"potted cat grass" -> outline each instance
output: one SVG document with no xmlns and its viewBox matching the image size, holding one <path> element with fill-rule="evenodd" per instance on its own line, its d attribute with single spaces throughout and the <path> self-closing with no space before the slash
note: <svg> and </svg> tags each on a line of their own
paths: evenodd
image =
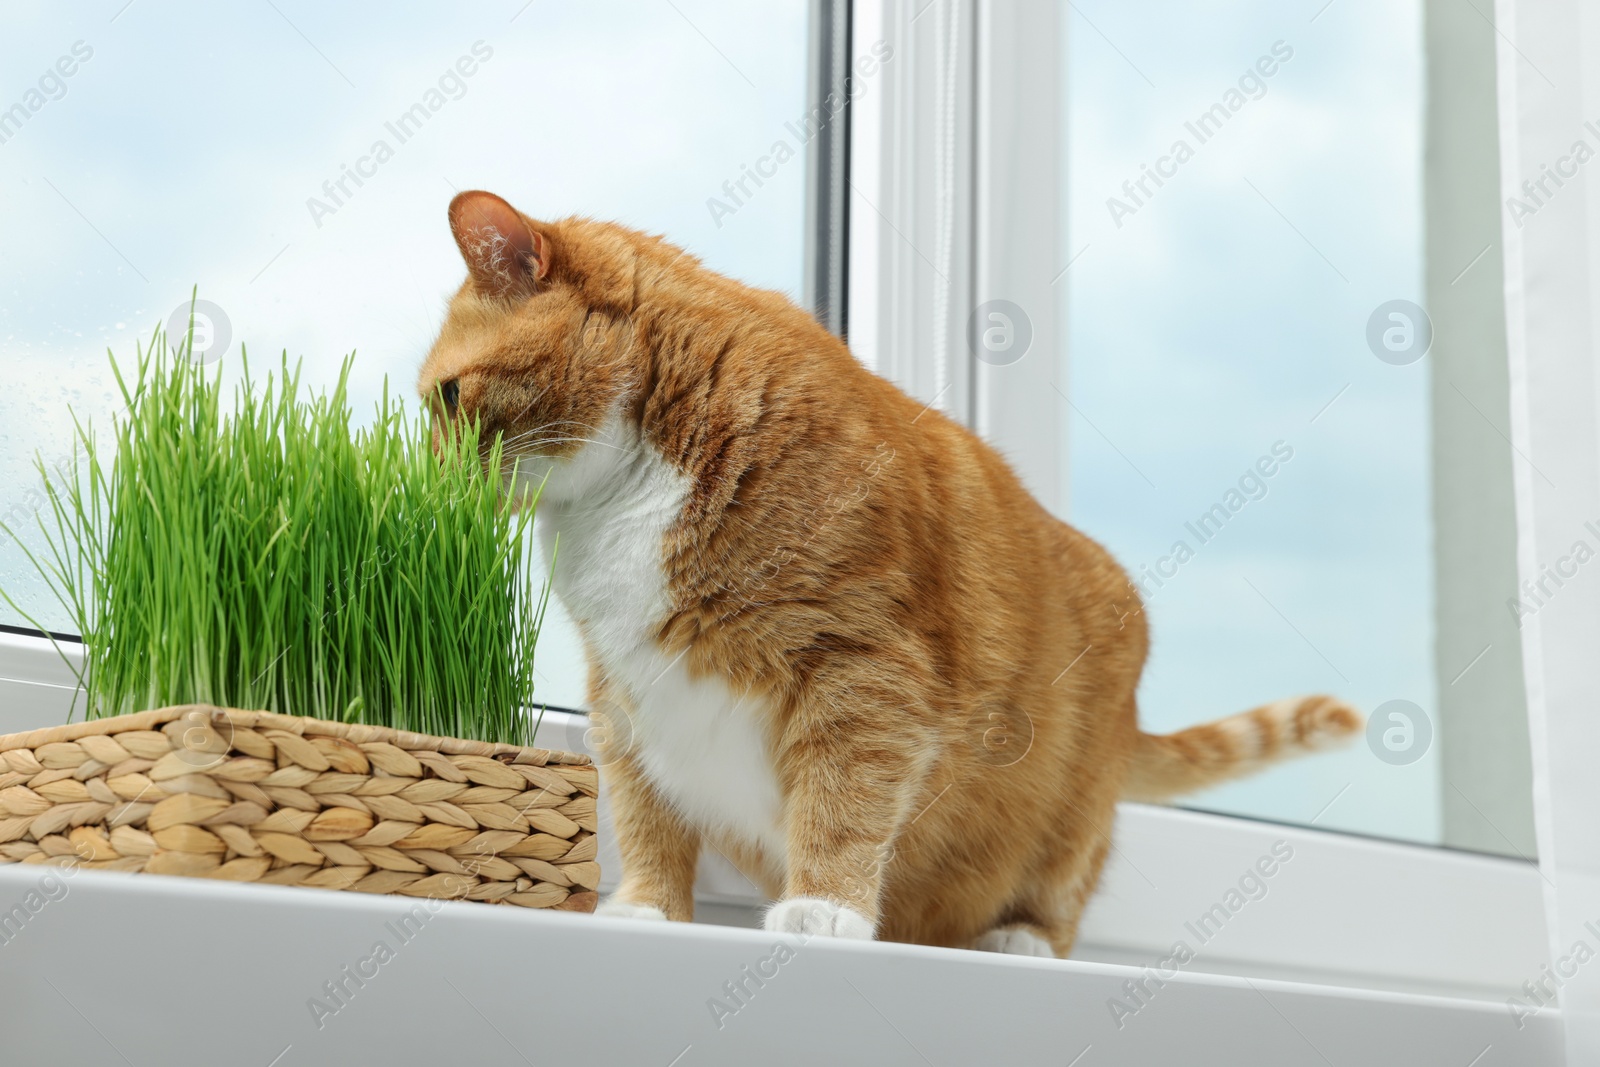
<svg viewBox="0 0 1600 1067">
<path fill-rule="evenodd" d="M 0 863 L 46 864 L 584 911 L 596 905 L 596 771 L 587 757 L 532 749 L 533 650 L 546 603 L 527 553 L 534 501 L 514 509 L 484 469 L 499 470 L 501 448 L 468 429 L 439 438 L 384 396 L 371 429 L 352 434 L 346 394 L 349 361 L 332 395 L 310 396 L 287 363 L 257 391 L 247 377 L 224 410 L 222 381 L 189 358 L 193 340 L 170 354 L 159 333 L 131 379 L 116 371 L 126 405 L 108 449 L 80 425 L 83 459 L 65 484 L 51 484 L 39 567 L 84 637 L 80 689 L 87 702 L 85 721 L 0 738 Z"/>
</svg>

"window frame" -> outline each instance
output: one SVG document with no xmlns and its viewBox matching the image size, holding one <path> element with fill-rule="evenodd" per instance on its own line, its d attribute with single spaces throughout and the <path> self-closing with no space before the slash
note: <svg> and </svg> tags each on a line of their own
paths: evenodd
<svg viewBox="0 0 1600 1067">
<path fill-rule="evenodd" d="M 850 332 L 851 345 L 868 364 L 976 429 L 1014 458 L 1025 480 L 1047 506 L 1058 504 L 1065 444 L 1051 360 L 1024 361 L 1036 377 L 990 375 L 966 356 L 959 307 L 1002 293 L 1030 308 L 1037 350 L 1059 353 L 1064 337 L 1052 288 L 1065 269 L 1057 186 L 1061 165 L 1059 10 L 1021 10 L 989 0 L 942 0 L 937 13 L 881 0 L 816 0 L 814 11 L 831 13 L 814 78 L 812 95 L 841 76 L 840 53 L 853 62 L 882 40 L 895 54 L 822 136 L 830 162 L 816 164 L 815 190 L 832 189 L 832 200 L 809 194 L 807 295 L 829 328 Z M 1520 994 L 1522 981 L 1537 977 L 1547 947 L 1539 871 L 1530 863 L 1206 813 L 1124 804 L 1119 815 L 1115 851 L 1082 933 L 1083 956 L 1139 965 L 1164 955 L 1181 928 L 1180 917 L 1198 915 L 1260 854 L 1279 840 L 1290 842 L 1309 871 L 1298 891 L 1279 893 L 1275 922 L 1248 928 L 1198 968 L 1250 975 L 1294 976 L 1365 988 L 1425 990 L 1488 999 Z M 77 684 L 62 655 L 80 655 L 80 646 L 0 627 L 0 734 L 55 723 Z M 714 857 L 704 865 L 696 898 L 725 916 L 750 918 L 762 902 L 749 885 Z M 576 712 L 552 711 L 540 730 L 543 744 L 569 748 L 583 725 Z M 1138 887 L 1177 854 L 1190 865 L 1157 903 Z M 942 274 L 915 249 L 942 226 L 948 239 L 948 268 Z M 946 89 L 948 130 L 938 136 L 924 103 Z M 924 180 L 943 159 L 950 180 L 938 191 Z M 953 52 L 940 26 L 958 27 Z"/>
<path fill-rule="evenodd" d="M 848 338 L 849 282 L 851 105 L 852 89 L 858 88 L 853 70 L 851 0 L 810 0 L 808 100 L 815 113 L 823 116 L 807 154 L 806 231 L 803 299 L 822 324 L 839 337 Z M 836 112 L 829 104 L 835 93 L 840 105 Z"/>
<path fill-rule="evenodd" d="M 896 52 L 878 91 L 855 102 L 852 139 L 851 344 L 868 365 L 969 426 L 1003 451 L 1045 506 L 1059 509 L 1066 400 L 1064 368 L 1064 335 L 1051 288 L 1073 261 L 1063 239 L 1058 179 L 1063 155 L 1061 9 L 1010 6 L 990 0 L 940 0 L 915 13 L 890 0 L 856 0 L 854 41 L 888 40 Z M 1121 804 L 1115 850 L 1083 928 L 1084 953 L 1124 962 L 1158 958 L 1170 945 L 1176 914 L 1199 914 L 1255 850 L 1284 839 L 1317 870 L 1316 884 L 1278 899 L 1285 923 L 1258 927 L 1201 968 L 1248 975 L 1286 975 L 1375 990 L 1419 990 L 1503 1000 L 1540 972 L 1547 945 L 1540 868 L 1525 860 L 1379 840 L 1234 816 L 1133 804 Z M 1007 366 L 1003 376 L 969 358 L 960 317 L 948 310 L 996 297 L 1016 300 L 1033 319 L 1035 352 L 1056 354 Z M 940 228 L 939 202 L 920 177 L 934 172 L 951 141 L 971 152 L 944 221 L 956 238 L 945 283 L 917 247 Z M 1168 902 L 1155 902 L 1125 891 L 1175 849 L 1193 862 Z M 940 60 L 957 73 L 953 105 L 942 119 L 957 131 L 945 140 L 908 101 L 938 101 Z M 732 881 L 703 884 L 710 900 L 741 900 L 741 886 Z M 933 16 L 952 10 L 957 54 L 951 59 L 948 32 Z M 959 297 L 941 305 L 935 289 L 946 283 Z"/>
</svg>

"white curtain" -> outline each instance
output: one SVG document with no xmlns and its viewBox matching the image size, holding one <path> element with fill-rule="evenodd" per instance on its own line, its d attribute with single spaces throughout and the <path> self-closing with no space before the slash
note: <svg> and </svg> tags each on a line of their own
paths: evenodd
<svg viewBox="0 0 1600 1067">
<path fill-rule="evenodd" d="M 1549 929 L 1550 985 L 1559 985 L 1569 1067 L 1600 1064 L 1600 954 L 1600 906 L 1600 559 L 1577 561 L 1579 543 L 1598 548 L 1586 522 L 1600 526 L 1600 251 L 1600 6 L 1589 0 L 1498 0 L 1495 8 L 1506 296 L 1521 577 L 1555 591 L 1538 613 L 1525 618 L 1522 631 L 1534 765 L 1536 826 Z"/>
</svg>

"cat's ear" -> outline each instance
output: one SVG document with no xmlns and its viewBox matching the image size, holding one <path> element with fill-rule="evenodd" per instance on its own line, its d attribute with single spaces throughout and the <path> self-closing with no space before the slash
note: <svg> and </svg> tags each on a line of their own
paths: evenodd
<svg viewBox="0 0 1600 1067">
<path fill-rule="evenodd" d="M 454 237 L 475 283 L 479 288 L 498 296 L 516 297 L 531 295 L 549 271 L 549 242 L 518 212 L 502 198 L 484 191 L 468 191 L 455 196 L 449 207 L 449 220 Z"/>
</svg>

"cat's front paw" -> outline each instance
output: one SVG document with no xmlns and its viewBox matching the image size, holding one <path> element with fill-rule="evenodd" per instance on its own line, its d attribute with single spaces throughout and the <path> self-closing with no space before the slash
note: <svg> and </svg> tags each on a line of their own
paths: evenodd
<svg viewBox="0 0 1600 1067">
<path fill-rule="evenodd" d="M 646 904 L 640 904 L 618 899 L 613 896 L 600 903 L 596 908 L 594 914 L 607 917 L 626 918 L 656 921 L 667 921 L 667 917 L 660 908 Z"/>
<path fill-rule="evenodd" d="M 824 899 L 805 897 L 797 897 L 781 901 L 771 907 L 764 918 L 764 928 L 770 932 L 798 934 L 806 936 L 817 935 L 866 940 L 872 940 L 874 933 L 873 923 L 854 910 Z"/>
</svg>

